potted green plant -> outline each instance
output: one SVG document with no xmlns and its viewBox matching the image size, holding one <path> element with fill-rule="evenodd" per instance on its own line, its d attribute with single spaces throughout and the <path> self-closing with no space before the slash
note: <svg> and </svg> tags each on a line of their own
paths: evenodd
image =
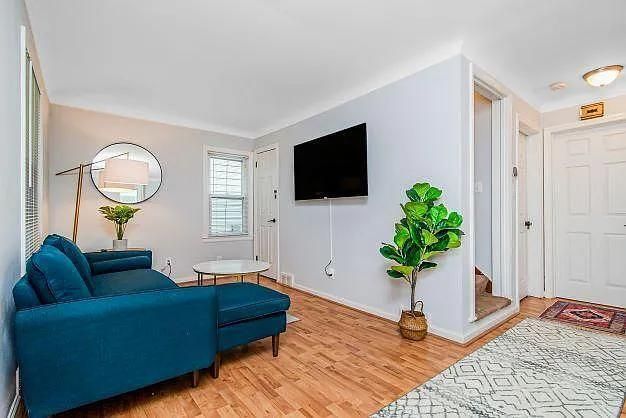
<svg viewBox="0 0 626 418">
<path fill-rule="evenodd" d="M 415 290 L 420 271 L 437 267 L 433 258 L 442 253 L 460 246 L 463 233 L 459 228 L 462 223 L 462 216 L 456 212 L 451 212 L 442 204 L 436 204 L 443 191 L 427 183 L 418 183 L 405 192 L 410 201 L 401 205 L 405 217 L 395 224 L 395 235 L 392 244 L 384 242 L 379 251 L 384 257 L 395 262 L 386 272 L 392 279 L 402 279 L 409 285 L 411 290 L 410 309 L 402 311 L 399 323 L 401 334 L 406 338 L 417 340 L 423 339 L 427 332 L 427 322 L 423 312 L 423 301 L 415 301 Z M 419 303 L 420 308 L 416 309 Z"/>
<path fill-rule="evenodd" d="M 123 238 L 127 224 L 140 209 L 141 208 L 136 208 L 126 205 L 118 205 L 114 207 L 110 206 L 104 206 L 99 208 L 99 212 L 104 215 L 104 218 L 115 223 L 116 237 L 117 239 L 113 240 L 113 250 L 118 251 L 122 251 L 127 249 L 127 239 Z"/>
</svg>

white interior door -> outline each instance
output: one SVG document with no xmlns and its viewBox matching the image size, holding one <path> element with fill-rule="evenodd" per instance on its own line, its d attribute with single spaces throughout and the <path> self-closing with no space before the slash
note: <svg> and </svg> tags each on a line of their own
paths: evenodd
<svg viewBox="0 0 626 418">
<path fill-rule="evenodd" d="M 518 135 L 518 143 L 517 150 L 518 154 L 517 163 L 517 204 L 518 240 L 517 244 L 518 258 L 517 257 L 518 268 L 517 272 L 518 276 L 518 298 L 521 300 L 528 295 L 528 232 L 533 226 L 528 214 L 527 185 L 527 136 L 521 132 Z"/>
<path fill-rule="evenodd" d="M 263 274 L 274 279 L 278 279 L 278 160 L 278 150 L 275 148 L 267 150 L 263 150 L 256 153 L 255 172 L 255 258 L 261 261 L 265 261 L 271 263 L 271 268 Z"/>
<path fill-rule="evenodd" d="M 556 135 L 553 144 L 553 172 L 554 179 L 552 192 L 555 230 L 554 242 L 555 296 L 622 307 L 626 306 L 626 122 L 614 125 Z"/>
</svg>

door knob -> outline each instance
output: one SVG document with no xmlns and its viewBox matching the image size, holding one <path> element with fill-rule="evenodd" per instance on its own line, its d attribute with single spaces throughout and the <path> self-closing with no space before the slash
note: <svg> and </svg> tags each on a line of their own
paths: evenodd
<svg viewBox="0 0 626 418">
<path fill-rule="evenodd" d="M 268 222 L 275 223 L 276 223 L 276 218 L 271 218 L 273 219 L 268 220 Z"/>
</svg>

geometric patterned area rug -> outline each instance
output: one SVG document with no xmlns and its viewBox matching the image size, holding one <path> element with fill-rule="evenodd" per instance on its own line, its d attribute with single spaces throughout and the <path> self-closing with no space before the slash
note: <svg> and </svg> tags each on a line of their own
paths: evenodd
<svg viewBox="0 0 626 418">
<path fill-rule="evenodd" d="M 453 365 L 432 379 L 375 413 L 373 417 L 493 417 L 499 416 L 522 417 L 528 416 L 591 417 L 618 417 L 622 408 L 626 391 L 626 338 L 618 336 L 587 331 L 576 327 L 535 319 L 525 319 L 517 325 Z"/>
<path fill-rule="evenodd" d="M 596 330 L 620 334 L 626 334 L 626 310 L 616 309 L 585 303 L 562 301 L 557 301 L 542 313 L 540 317 L 544 319 L 548 319 L 563 322 Z"/>
</svg>

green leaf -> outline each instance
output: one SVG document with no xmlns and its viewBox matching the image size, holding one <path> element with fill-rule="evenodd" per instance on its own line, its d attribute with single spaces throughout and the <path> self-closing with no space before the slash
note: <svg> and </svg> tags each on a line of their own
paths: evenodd
<svg viewBox="0 0 626 418">
<path fill-rule="evenodd" d="M 403 225 L 399 223 L 398 222 L 395 226 L 396 230 L 396 233 L 394 237 L 394 241 L 398 248 L 402 249 L 406 240 L 410 238 L 410 234 L 408 228 L 407 228 Z"/>
<path fill-rule="evenodd" d="M 423 217 L 427 213 L 428 209 L 428 205 L 424 203 L 418 202 L 409 202 L 402 207 L 405 213 L 409 218 L 418 219 Z"/>
<path fill-rule="evenodd" d="M 134 217 L 134 214 L 140 210 L 140 208 L 134 208 L 130 206 L 126 205 L 118 205 L 114 207 L 108 206 L 104 206 L 99 208 L 99 212 L 104 215 L 105 219 L 109 220 L 113 222 L 118 225 L 125 225 L 128 221 Z"/>
<path fill-rule="evenodd" d="M 442 251 L 427 251 L 429 252 L 425 252 L 422 257 L 423 260 L 427 260 L 436 255 L 442 253 Z"/>
<path fill-rule="evenodd" d="M 421 234 L 424 244 L 427 246 L 437 243 L 438 241 L 437 237 L 429 231 L 425 229 L 421 229 Z"/>
<path fill-rule="evenodd" d="M 436 263 L 424 261 L 419 267 L 419 270 L 417 271 L 421 271 L 427 269 L 436 267 L 437 265 Z"/>
<path fill-rule="evenodd" d="M 422 229 L 417 223 L 413 222 L 409 222 L 409 227 L 410 237 L 413 242 L 417 245 L 421 247 L 424 247 L 424 242 L 422 238 L 421 231 Z"/>
<path fill-rule="evenodd" d="M 379 250 L 381 254 L 384 258 L 390 259 L 399 263 L 402 264 L 404 263 L 404 260 L 398 252 L 397 249 L 392 246 L 393 245 L 383 243 L 384 245 Z"/>
<path fill-rule="evenodd" d="M 463 233 L 460 228 L 463 220 L 462 216 L 456 212 L 451 212 L 442 204 L 435 204 L 441 197 L 443 193 L 441 189 L 424 182 L 415 184 L 409 189 L 405 193 L 409 201 L 400 205 L 405 215 L 396 225 L 392 244 L 384 243 L 379 251 L 386 258 L 398 263 L 386 272 L 391 277 L 412 280 L 412 274 L 422 270 L 436 267 L 437 263 L 430 261 L 430 259 L 452 248 L 460 247 Z"/>
<path fill-rule="evenodd" d="M 459 229 L 446 229 L 447 234 L 448 233 L 452 233 L 456 235 L 459 239 L 464 235 L 463 231 L 462 231 Z"/>
<path fill-rule="evenodd" d="M 409 199 L 414 202 L 419 202 L 420 200 L 420 198 L 416 191 L 413 189 L 408 189 L 407 191 L 406 189 L 406 194 Z"/>
<path fill-rule="evenodd" d="M 392 266 L 391 269 L 398 272 L 403 274 L 406 277 L 410 277 L 414 269 L 414 267 L 410 266 Z"/>
<path fill-rule="evenodd" d="M 434 206 L 429 209 L 428 214 L 429 217 L 435 225 L 439 224 L 442 220 L 446 218 L 447 214 L 447 210 L 443 204 L 439 204 L 441 205 Z"/>
<path fill-rule="evenodd" d="M 431 187 L 429 183 L 417 183 L 412 187 L 416 192 L 417 194 L 420 198 L 422 201 L 425 197 L 427 192 L 430 188 Z"/>
<path fill-rule="evenodd" d="M 422 251 L 419 247 L 415 245 L 411 245 L 408 249 L 405 256 L 405 265 L 411 266 L 415 267 L 418 266 L 421 261 L 421 255 Z"/>
<path fill-rule="evenodd" d="M 457 248 L 461 246 L 461 242 L 459 238 L 455 233 L 449 232 L 448 233 L 449 241 L 447 245 L 447 248 Z"/>
<path fill-rule="evenodd" d="M 442 194 L 442 190 L 435 187 L 430 187 L 425 194 L 424 199 L 424 201 L 429 201 L 431 202 L 436 200 L 439 199 Z"/>
<path fill-rule="evenodd" d="M 387 269 L 387 273 L 390 277 L 398 279 L 401 278 L 405 277 L 404 276 L 403 274 L 397 271 L 389 269 L 388 271 Z"/>
<path fill-rule="evenodd" d="M 458 228 L 462 223 L 463 219 L 461 215 L 456 212 L 451 212 L 448 217 L 447 220 L 447 227 Z"/>
<path fill-rule="evenodd" d="M 437 242 L 427 248 L 428 253 L 429 252 L 442 252 L 447 250 L 448 248 L 448 244 L 450 239 L 448 234 L 446 233 L 439 237 Z"/>
</svg>

